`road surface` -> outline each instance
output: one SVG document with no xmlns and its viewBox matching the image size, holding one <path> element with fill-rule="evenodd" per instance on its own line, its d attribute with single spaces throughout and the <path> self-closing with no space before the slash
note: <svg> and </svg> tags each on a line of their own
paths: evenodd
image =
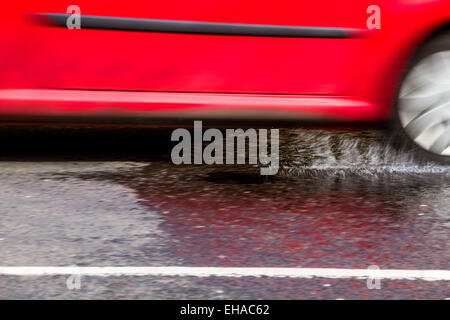
<svg viewBox="0 0 450 320">
<path fill-rule="evenodd" d="M 119 127 L 25 126 L 4 125 L 0 130 L 0 291 L 0 299 L 353 299 L 450 299 L 450 167 L 416 160 L 408 150 L 393 147 L 390 134 L 384 130 L 326 130 L 280 129 L 281 168 L 277 176 L 263 178 L 256 167 L 248 166 L 173 165 L 170 160 L 170 130 Z M 390 273 L 379 281 L 379 289 L 369 289 L 367 279 L 356 275 L 340 278 L 339 271 L 367 270 L 370 265 Z M 107 274 L 85 275 L 86 267 L 123 267 L 123 274 Z M 49 267 L 79 267 L 80 273 L 76 275 L 52 273 Z M 407 270 L 418 276 L 412 279 L 398 279 L 392 270 Z M 45 267 L 35 275 L 20 275 L 20 267 Z M 435 280 L 419 276 L 423 270 L 438 270 Z M 161 267 L 136 275 L 131 271 L 145 267 Z M 230 268 L 241 268 L 243 274 L 226 274 Z M 210 274 L 200 274 L 203 267 L 214 267 Z M 325 268 L 332 274 L 321 278 L 320 271 Z M 175 267 L 174 274 L 163 274 Z"/>
</svg>

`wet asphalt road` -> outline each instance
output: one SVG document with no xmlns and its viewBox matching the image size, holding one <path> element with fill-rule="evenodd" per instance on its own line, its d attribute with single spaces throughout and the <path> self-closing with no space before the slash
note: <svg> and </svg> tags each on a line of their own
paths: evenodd
<svg viewBox="0 0 450 320">
<path fill-rule="evenodd" d="M 258 168 L 247 166 L 176 166 L 170 163 L 170 130 L 116 127 L 18 126 L 2 126 L 0 130 L 0 266 L 138 266 L 364 268 L 376 264 L 382 269 L 450 269 L 450 168 L 414 158 L 410 150 L 398 147 L 385 130 L 322 130 L 282 129 L 280 145 L 281 169 L 276 177 L 260 177 Z M 65 276 L 0 276 L 0 298 L 21 299 L 101 298 L 162 299 L 444 299 L 450 298 L 449 281 L 397 280 L 382 280 L 381 290 L 368 290 L 364 279 L 299 279 L 277 278 L 173 277 L 139 276 L 103 277 L 83 276 L 80 290 L 68 290 Z"/>
</svg>

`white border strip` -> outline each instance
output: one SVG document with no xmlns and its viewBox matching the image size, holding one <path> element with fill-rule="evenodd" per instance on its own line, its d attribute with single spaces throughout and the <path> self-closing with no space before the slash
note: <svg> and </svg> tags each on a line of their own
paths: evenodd
<svg viewBox="0 0 450 320">
<path fill-rule="evenodd" d="M 415 280 L 438 281 L 450 281 L 450 270 L 418 270 L 382 269 L 378 270 L 368 269 L 349 269 L 327 268 L 265 268 L 261 267 L 249 268 L 244 267 L 238 268 L 204 267 L 179 267 L 175 266 L 159 267 L 82 267 L 74 266 L 64 267 L 46 266 L 36 267 L 14 266 L 0 266 L 0 275 L 25 276 L 79 275 L 107 277 L 108 276 L 166 276 L 217 277 L 278 277 L 301 278 L 311 278 L 315 277 L 324 278 L 361 278 L 384 279 L 400 279 Z"/>
</svg>

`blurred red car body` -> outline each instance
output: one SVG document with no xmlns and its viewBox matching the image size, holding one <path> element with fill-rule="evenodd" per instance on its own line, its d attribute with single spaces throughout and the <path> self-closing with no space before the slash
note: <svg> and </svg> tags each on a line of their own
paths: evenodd
<svg viewBox="0 0 450 320">
<path fill-rule="evenodd" d="M 339 1 L 260 0 L 256 1 L 214 0 L 168 0 L 160 1 L 76 0 L 83 17 L 124 17 L 133 23 L 142 22 L 145 30 L 125 29 L 117 30 L 116 20 L 112 19 L 99 27 L 87 25 L 71 31 L 51 14 L 65 14 L 69 3 L 56 0 L 3 2 L 1 6 L 0 95 L 0 115 L 45 116 L 70 115 L 109 116 L 184 117 L 273 118 L 360 121 L 378 121 L 390 118 L 400 81 L 411 57 L 427 38 L 450 23 L 450 0 L 382 0 L 377 2 L 365 0 Z M 197 32 L 184 31 L 182 23 L 174 32 L 156 32 L 144 25 L 161 19 L 175 27 L 177 21 L 208 22 L 203 26 L 217 31 Z M 381 29 L 369 30 L 366 24 L 370 15 L 366 8 L 375 4 L 381 8 Z M 276 26 L 298 27 L 299 35 L 270 35 Z M 254 28 L 268 27 L 266 36 L 246 34 L 245 27 Z M 231 32 L 237 26 L 239 31 Z"/>
</svg>

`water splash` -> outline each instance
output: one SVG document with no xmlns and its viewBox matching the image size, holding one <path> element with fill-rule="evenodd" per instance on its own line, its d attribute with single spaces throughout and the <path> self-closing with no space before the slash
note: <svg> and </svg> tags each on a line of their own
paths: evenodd
<svg viewBox="0 0 450 320">
<path fill-rule="evenodd" d="M 349 132 L 345 131 L 307 130 L 289 130 L 281 143 L 280 153 L 283 158 L 281 173 L 289 176 L 302 175 L 358 175 L 380 175 L 401 173 L 406 174 L 443 174 L 450 177 L 450 166 L 434 162 L 416 152 L 411 145 L 400 140 L 395 135 L 382 130 Z"/>
</svg>

